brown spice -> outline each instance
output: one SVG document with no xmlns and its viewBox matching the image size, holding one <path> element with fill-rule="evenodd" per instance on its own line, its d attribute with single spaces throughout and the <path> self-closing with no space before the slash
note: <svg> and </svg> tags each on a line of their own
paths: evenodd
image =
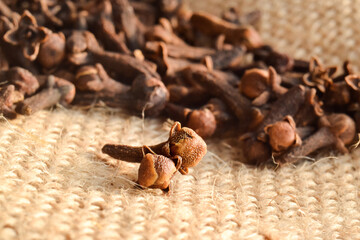
<svg viewBox="0 0 360 240">
<path fill-rule="evenodd" d="M 141 161 L 138 172 L 138 178 L 137 183 L 142 187 L 156 188 L 160 189 L 165 193 L 170 193 L 170 182 L 175 173 L 177 172 L 182 164 L 181 157 L 178 157 L 175 161 L 166 157 L 161 155 L 157 155 L 154 153 L 147 153 Z"/>
<path fill-rule="evenodd" d="M 350 117 L 345 114 L 330 114 L 330 115 L 322 117 L 319 122 L 320 126 L 320 129 L 312 135 L 303 141 L 302 145 L 294 148 L 289 152 L 281 156 L 278 160 L 282 163 L 295 163 L 303 157 L 308 155 L 321 148 L 329 146 L 334 146 L 339 152 L 347 154 L 348 150 L 345 146 L 353 141 L 356 132 L 355 123 Z"/>
<path fill-rule="evenodd" d="M 103 146 L 102 151 L 103 153 L 107 154 L 116 159 L 131 162 L 140 162 L 144 156 L 144 154 L 149 153 L 149 149 L 153 152 L 159 155 L 162 155 L 169 158 L 173 158 L 179 155 L 182 159 L 182 164 L 180 168 L 179 167 L 179 172 L 183 174 L 188 174 L 188 167 L 193 167 L 197 165 L 207 152 L 207 148 L 206 144 L 203 139 L 199 136 L 191 129 L 185 127 L 181 127 L 181 123 L 175 122 L 170 131 L 170 135 L 168 140 L 162 143 L 152 146 L 133 147 L 126 145 L 119 145 L 107 144 Z"/>
<path fill-rule="evenodd" d="M 295 122 L 291 116 L 285 116 L 285 118 L 281 121 L 276 122 L 273 124 L 267 125 L 264 130 L 267 135 L 268 135 L 269 139 L 269 143 L 271 146 L 273 151 L 277 152 L 278 153 L 284 151 L 293 146 L 297 146 L 301 144 L 301 139 L 299 135 L 297 134 Z"/>
</svg>

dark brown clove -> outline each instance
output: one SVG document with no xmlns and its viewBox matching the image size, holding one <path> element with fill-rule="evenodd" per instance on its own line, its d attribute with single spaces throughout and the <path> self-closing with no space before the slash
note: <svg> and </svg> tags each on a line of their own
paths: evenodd
<svg viewBox="0 0 360 240">
<path fill-rule="evenodd" d="M 271 147 L 266 143 L 255 138 L 254 138 L 253 134 L 250 133 L 242 135 L 239 139 L 240 140 L 240 144 L 244 158 L 242 161 L 247 164 L 256 165 L 260 164 L 268 160 L 271 156 Z"/>
<path fill-rule="evenodd" d="M 193 27 L 199 31 L 207 35 L 212 36 L 217 36 L 221 34 L 225 35 L 227 41 L 236 44 L 241 44 L 245 45 L 249 49 L 260 47 L 262 45 L 262 41 L 259 35 L 254 28 L 250 27 L 242 27 L 225 21 L 219 18 L 204 12 L 197 12 L 192 15 L 190 20 Z"/>
<path fill-rule="evenodd" d="M 292 69 L 294 64 L 294 60 L 292 58 L 285 54 L 276 51 L 269 46 L 263 46 L 259 48 L 254 50 L 254 60 L 257 61 L 262 61 L 267 64 L 265 65 L 271 66 L 279 73 L 283 73 Z"/>
<path fill-rule="evenodd" d="M 157 20 L 157 15 L 158 9 L 154 5 L 149 2 L 137 1 L 130 1 L 131 6 L 132 6 L 137 17 L 141 23 L 147 27 L 149 27 L 155 25 Z"/>
<path fill-rule="evenodd" d="M 333 83 L 332 76 L 336 73 L 337 69 L 337 67 L 324 67 L 323 65 L 317 57 L 312 57 L 310 61 L 309 68 L 309 73 L 306 73 L 303 77 L 303 83 L 308 86 L 311 87 L 316 87 L 320 92 L 324 93 L 329 86 Z"/>
<path fill-rule="evenodd" d="M 124 107 L 139 114 L 145 111 L 145 114 L 152 116 L 159 115 L 164 108 L 169 96 L 165 86 L 160 80 L 153 78 L 149 78 L 143 75 L 138 75 L 133 81 L 131 87 L 111 79 L 101 65 L 102 64 L 98 64 L 94 67 L 84 67 L 80 69 L 77 75 L 76 85 L 81 89 L 87 91 L 98 92 L 93 96 L 92 101 L 98 97 L 106 102 L 110 106 L 115 106 L 110 103 L 112 101 L 119 106 Z M 75 100 L 81 102 L 81 95 L 79 95 L 79 99 Z"/>
<path fill-rule="evenodd" d="M 318 98 L 316 94 L 316 89 L 312 88 L 307 90 L 306 91 L 305 96 L 305 100 L 299 110 L 294 117 L 297 126 L 299 127 L 303 127 L 312 125 L 316 122 L 317 122 L 320 117 L 324 115 L 324 112 L 322 108 L 323 103 Z"/>
<path fill-rule="evenodd" d="M 230 112 L 228 108 L 224 102 L 217 98 L 212 98 L 202 107 L 209 109 L 215 117 L 217 129 L 220 128 L 224 127 L 228 125 L 227 127 L 232 126 L 231 122 L 234 122 L 235 118 Z"/>
<path fill-rule="evenodd" d="M 242 64 L 243 63 L 243 59 L 246 51 L 244 47 L 235 47 L 229 50 L 219 50 L 214 53 L 210 55 L 214 69 L 229 69 L 236 68 Z"/>
<path fill-rule="evenodd" d="M 7 118 L 12 119 L 16 118 L 16 113 L 14 110 L 13 106 L 24 99 L 24 96 L 20 92 L 15 90 L 15 86 L 13 85 L 9 85 L 2 87 L 0 90 L 0 112 L 3 116 Z"/>
<path fill-rule="evenodd" d="M 113 16 L 115 25 L 118 31 L 123 31 L 129 44 L 130 49 L 134 50 L 135 49 L 141 49 L 144 44 L 144 35 L 141 25 L 140 27 L 140 22 L 135 15 L 133 7 L 130 4 L 128 0 L 111 0 L 112 7 L 113 11 Z"/>
<path fill-rule="evenodd" d="M 194 130 L 199 136 L 203 138 L 207 138 L 211 137 L 214 133 L 216 129 L 216 120 L 214 114 L 207 108 L 192 109 L 184 107 L 170 103 L 167 103 L 165 110 L 169 117 L 173 119 L 179 121 L 184 125 Z"/>
<path fill-rule="evenodd" d="M 270 146 L 266 143 L 258 139 L 259 134 L 262 137 L 264 128 L 269 125 L 282 120 L 286 115 L 294 116 L 304 101 L 305 95 L 305 88 L 300 85 L 295 87 L 294 87 L 281 96 L 280 98 L 271 105 L 269 111 L 264 118 L 260 112 L 258 117 L 252 119 L 258 119 L 258 123 L 253 126 L 254 131 L 245 134 L 240 137 L 240 145 L 243 150 L 246 163 L 253 164 L 260 164 L 268 160 L 271 156 L 271 150 Z"/>
<path fill-rule="evenodd" d="M 331 85 L 328 88 L 323 97 L 324 107 L 333 108 L 343 108 L 351 102 L 351 89 L 348 84 L 344 81 L 339 81 L 341 82 L 335 82 Z"/>
<path fill-rule="evenodd" d="M 59 32 L 60 33 L 54 33 L 48 34 L 48 36 L 46 40 L 45 40 L 41 43 L 39 53 L 37 58 L 40 64 L 46 69 L 52 69 L 59 65 L 63 60 L 65 57 L 66 44 L 64 43 L 66 42 L 65 37 L 63 33 Z"/>
<path fill-rule="evenodd" d="M 146 31 L 145 36 L 147 41 L 161 41 L 168 44 L 172 44 L 181 46 L 185 46 L 187 45 L 184 40 L 183 40 L 174 33 L 172 28 L 171 25 L 167 19 L 162 18 L 158 21 L 161 23 L 150 28 Z"/>
<path fill-rule="evenodd" d="M 210 96 L 206 90 L 202 88 L 196 86 L 192 86 L 188 87 L 183 85 L 177 84 L 171 84 L 167 86 L 170 95 L 170 99 L 169 101 L 176 104 L 180 104 L 186 106 L 196 106 L 204 104 L 210 99 Z"/>
<path fill-rule="evenodd" d="M 18 26 L 6 32 L 3 38 L 7 42 L 13 45 L 20 46 L 23 52 L 24 57 L 32 61 L 36 59 L 39 51 L 40 43 L 45 40 L 50 30 L 44 27 L 39 27 L 34 16 L 30 12 L 26 10 L 21 17 Z"/>
<path fill-rule="evenodd" d="M 290 163 L 294 163 L 301 159 L 302 157 L 307 156 L 319 149 L 329 146 L 334 146 L 339 152 L 344 153 L 349 152 L 345 145 L 346 145 L 352 142 L 355 136 L 356 130 L 355 123 L 353 119 L 345 114 L 338 114 L 334 113 L 323 117 L 319 121 L 320 129 L 312 135 L 303 141 L 302 145 L 294 148 L 282 156 L 278 159 L 281 164 Z"/>
<path fill-rule="evenodd" d="M 96 92 L 101 91 L 105 92 L 111 96 L 118 94 L 123 94 L 130 90 L 130 87 L 123 84 L 114 80 L 114 79 L 110 78 L 101 64 L 97 64 L 94 66 L 84 66 L 80 68 L 77 72 L 76 77 L 75 84 L 78 89 L 82 91 L 89 91 Z"/>
<path fill-rule="evenodd" d="M 269 67 L 268 71 L 260 69 L 251 69 L 246 71 L 241 80 L 239 87 L 240 92 L 244 95 L 253 100 L 253 105 L 260 106 L 264 104 L 269 100 L 271 96 L 276 96 L 277 98 L 287 92 L 287 89 L 281 86 L 280 87 L 281 79 L 276 73 L 275 68 Z"/>
<path fill-rule="evenodd" d="M 267 125 L 264 129 L 265 133 L 267 134 L 269 143 L 272 148 L 273 152 L 277 153 L 282 152 L 286 150 L 291 147 L 297 146 L 301 144 L 301 139 L 296 130 L 296 125 L 292 117 L 290 116 L 285 116 L 285 118 L 281 121 L 276 122 L 273 124 Z"/>
<path fill-rule="evenodd" d="M 17 112 L 24 115 L 29 115 L 40 110 L 48 108 L 53 106 L 58 103 L 64 98 L 65 98 L 68 93 L 72 91 L 72 88 L 68 85 L 57 87 L 55 81 L 56 80 L 50 79 L 48 83 L 48 88 L 44 89 L 38 93 L 28 98 L 27 98 L 17 106 L 16 111 Z"/>
<path fill-rule="evenodd" d="M 196 79 L 199 84 L 209 91 L 209 93 L 223 100 L 227 105 L 234 113 L 238 118 L 239 120 L 243 121 L 244 125 L 250 122 L 250 116 L 252 111 L 253 111 L 251 106 L 250 101 L 237 92 L 235 88 L 234 88 L 228 83 L 211 72 L 201 69 L 189 67 L 188 70 L 193 75 L 193 79 Z"/>
<path fill-rule="evenodd" d="M 95 28 L 94 32 L 97 38 L 101 40 L 105 46 L 106 50 L 115 51 L 127 54 L 131 53 L 126 44 L 125 36 L 124 32 L 117 33 L 114 24 L 112 20 L 112 6 L 110 1 L 103 1 L 102 5 L 102 9 L 98 18 L 94 22 Z"/>
<path fill-rule="evenodd" d="M 70 36 L 67 42 L 68 49 L 72 52 L 69 57 L 70 62 L 76 65 L 80 65 L 101 63 L 106 69 L 118 73 L 122 76 L 129 79 L 134 79 L 140 74 L 159 79 L 161 78 L 152 65 L 145 61 L 140 60 L 128 55 L 115 52 L 105 51 L 100 47 L 95 37 L 92 33 L 86 31 L 84 32 L 73 32 L 72 36 Z"/>
<path fill-rule="evenodd" d="M 196 166 L 206 153 L 207 152 L 207 148 L 206 144 L 202 138 L 198 135 L 191 129 L 185 127 L 181 127 L 181 124 L 179 122 L 175 122 L 170 131 L 170 135 L 168 140 L 162 143 L 152 146 L 133 147 L 126 145 L 119 145 L 107 144 L 102 147 L 102 152 L 109 155 L 114 158 L 117 159 L 130 162 L 141 162 L 145 154 L 150 153 L 149 149 L 153 152 L 159 155 L 162 155 L 169 158 L 173 158 L 179 155 L 182 159 L 182 164 L 178 171 L 182 174 L 188 174 L 188 168 Z"/>
<path fill-rule="evenodd" d="M 25 95 L 32 95 L 39 87 L 39 83 L 36 77 L 29 71 L 23 68 L 19 67 L 13 67 L 8 70 L 9 71 L 3 72 L 3 80 L 5 80 L 11 84 L 13 84 L 18 91 Z"/>
<path fill-rule="evenodd" d="M 183 58 L 193 60 L 200 60 L 207 55 L 211 55 L 215 53 L 215 50 L 208 48 L 198 47 L 194 47 L 187 45 L 179 45 L 162 43 L 166 45 L 167 51 L 167 55 L 174 58 Z M 161 42 L 151 41 L 147 41 L 145 47 L 145 51 L 152 52 L 150 53 L 155 53 L 159 51 L 160 46 Z"/>
<path fill-rule="evenodd" d="M 309 61 L 298 59 L 294 59 L 294 61 L 292 69 L 293 72 L 304 73 L 305 73 L 309 71 Z"/>
<path fill-rule="evenodd" d="M 306 91 L 304 86 L 300 85 L 290 89 L 284 94 L 275 101 L 270 107 L 269 113 L 266 116 L 261 124 L 256 128 L 261 132 L 266 125 L 272 124 L 283 119 L 286 115 L 294 116 L 298 111 L 301 107 L 304 102 L 305 98 L 305 93 Z"/>
</svg>

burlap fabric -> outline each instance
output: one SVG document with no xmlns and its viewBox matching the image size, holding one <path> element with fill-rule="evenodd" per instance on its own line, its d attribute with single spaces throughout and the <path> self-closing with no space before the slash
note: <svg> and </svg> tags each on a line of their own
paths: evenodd
<svg viewBox="0 0 360 240">
<path fill-rule="evenodd" d="M 173 182 L 173 191 L 170 196 L 165 196 L 158 190 L 138 190 L 133 187 L 137 176 L 137 164 L 111 161 L 109 157 L 100 154 L 101 145 L 110 142 L 136 145 L 157 143 L 167 139 L 169 124 L 162 119 L 141 119 L 124 113 L 103 108 L 88 111 L 60 109 L 53 111 L 41 111 L 29 117 L 22 117 L 10 122 L 2 119 L 0 123 L 0 239 L 360 239 L 360 202 L 359 198 L 360 152 L 356 151 L 347 156 L 333 157 L 331 153 L 315 162 L 309 161 L 275 170 L 271 168 L 259 169 L 240 164 L 241 155 L 234 140 L 212 140 L 208 142 L 208 155 L 186 176 L 176 175 Z M 294 56 L 307 59 L 314 53 L 328 64 L 341 64 L 342 60 L 349 59 L 358 67 L 360 63 L 358 44 L 360 40 L 358 29 L 360 1 L 333 0 L 329 1 L 295 0 L 270 1 L 266 0 L 233 2 L 220 0 L 206 3 L 207 10 L 218 13 L 224 5 L 240 5 L 244 11 L 259 9 L 264 14 L 259 27 L 265 41 Z M 200 9 L 205 2 L 192 1 L 193 9 Z M 109 160 L 114 166 L 106 165 L 102 160 Z"/>
</svg>

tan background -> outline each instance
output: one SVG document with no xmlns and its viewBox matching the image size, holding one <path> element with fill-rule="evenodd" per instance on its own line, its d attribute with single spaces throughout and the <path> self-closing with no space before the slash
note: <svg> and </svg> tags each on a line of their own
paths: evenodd
<svg viewBox="0 0 360 240">
<path fill-rule="evenodd" d="M 100 159 L 111 160 L 104 155 L 99 154 L 102 144 L 110 142 L 136 145 L 157 143 L 167 139 L 169 124 L 162 119 L 142 119 L 107 109 L 94 109 L 87 111 L 59 109 L 53 111 L 43 111 L 26 118 L 22 117 L 10 122 L 1 119 L 0 126 L 0 239 L 360 239 L 360 202 L 359 198 L 360 152 L 356 151 L 347 156 L 331 157 L 332 153 L 316 162 L 310 161 L 276 170 L 272 168 L 259 169 L 243 165 L 239 161 L 241 156 L 234 140 L 209 140 L 208 155 L 186 176 L 176 175 L 173 184 L 173 192 L 168 198 L 158 190 L 141 191 L 133 188 L 133 182 L 137 177 L 137 165 L 114 161 L 116 168 L 104 164 Z M 360 38 L 358 33 L 359 1 L 303 1 L 299 0 L 281 1 L 258 0 L 238 3 L 246 11 L 260 9 L 263 13 L 260 29 L 265 41 L 274 45 L 281 51 L 287 51 L 299 58 L 309 58 L 311 54 L 317 54 L 327 63 L 339 63 L 347 57 L 359 65 L 358 55 Z M 218 12 L 224 1 L 206 5 L 210 11 Z M 192 1 L 194 9 L 199 9 L 205 1 Z M 237 1 L 227 1 L 230 6 Z"/>
</svg>

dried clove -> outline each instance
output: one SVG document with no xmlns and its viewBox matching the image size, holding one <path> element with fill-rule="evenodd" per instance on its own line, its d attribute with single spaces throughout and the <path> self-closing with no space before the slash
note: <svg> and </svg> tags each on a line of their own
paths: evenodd
<svg viewBox="0 0 360 240">
<path fill-rule="evenodd" d="M 173 160 L 161 155 L 157 155 L 154 153 L 147 153 L 141 161 L 138 172 L 138 178 L 137 183 L 142 187 L 156 188 L 160 189 L 165 193 L 169 193 L 170 189 L 170 182 L 175 173 L 177 172 L 182 164 L 182 160 L 179 156 Z"/>
<path fill-rule="evenodd" d="M 272 124 L 283 119 L 286 115 L 294 116 L 298 111 L 301 107 L 304 102 L 305 98 L 305 93 L 306 91 L 304 86 L 300 85 L 290 89 L 273 103 L 270 107 L 269 113 L 266 116 L 260 125 L 257 127 L 258 131 L 264 129 L 266 125 Z"/>
<path fill-rule="evenodd" d="M 54 33 L 48 34 L 48 37 L 41 43 L 39 53 L 37 58 L 40 64 L 46 69 L 52 69 L 59 65 L 62 62 L 65 57 L 65 37 L 63 33 L 59 32 L 60 33 Z"/>
<path fill-rule="evenodd" d="M 253 99 L 252 104 L 256 106 L 260 106 L 264 104 L 273 96 L 279 97 L 280 96 L 287 92 L 287 89 L 281 86 L 280 87 L 281 79 L 276 73 L 275 68 L 269 67 L 268 71 L 260 69 L 251 69 L 246 71 L 241 80 L 239 87 L 240 92 L 244 95 L 251 99 Z"/>
<path fill-rule="evenodd" d="M 72 91 L 72 88 L 68 85 L 57 87 L 55 81 L 50 78 L 48 84 L 48 88 L 44 89 L 38 93 L 28 98 L 27 98 L 17 106 L 16 110 L 19 114 L 28 115 L 32 114 L 37 111 L 51 107 L 58 103 L 63 99 L 65 98 L 68 93 Z"/>
<path fill-rule="evenodd" d="M 153 152 L 171 159 L 179 155 L 182 159 L 182 164 L 178 171 L 182 174 L 188 174 L 188 167 L 193 167 L 197 165 L 207 152 L 207 146 L 203 139 L 190 128 L 182 127 L 179 122 L 175 122 L 170 131 L 169 138 L 167 141 L 153 146 L 134 147 L 126 145 L 121 145 L 107 144 L 102 147 L 102 152 L 109 155 L 113 158 L 129 162 L 141 162 L 145 154 Z"/>
<path fill-rule="evenodd" d="M 243 47 L 235 47 L 229 50 L 223 49 L 224 50 L 219 50 L 212 54 L 209 54 L 212 61 L 213 67 L 215 69 L 229 69 L 236 68 L 242 64 L 246 49 Z"/>
<path fill-rule="evenodd" d="M 207 35 L 212 36 L 217 36 L 221 34 L 225 34 L 226 41 L 236 44 L 241 44 L 245 45 L 249 49 L 253 49 L 262 46 L 262 41 L 259 35 L 254 28 L 250 27 L 251 26 L 243 27 L 225 21 L 219 18 L 204 12 L 197 12 L 192 15 L 190 20 L 193 27 L 199 31 Z"/>
<path fill-rule="evenodd" d="M 168 93 L 166 88 L 161 81 L 154 78 L 149 78 L 143 75 L 138 75 L 133 81 L 131 87 L 116 81 L 110 78 L 100 63 L 94 67 L 86 66 L 78 70 L 76 84 L 79 89 L 89 91 L 97 92 L 97 95 L 93 95 L 93 99 L 99 97 L 111 106 L 111 101 L 117 103 L 121 106 L 133 111 L 136 111 L 138 114 L 144 111 L 148 115 L 158 115 L 163 110 L 168 99 Z"/>
<path fill-rule="evenodd" d="M 264 130 L 267 135 L 269 139 L 268 141 L 271 146 L 273 151 L 277 153 L 282 152 L 286 150 L 291 147 L 301 145 L 301 139 L 296 130 L 296 126 L 294 121 L 292 117 L 290 116 L 285 116 L 285 118 L 281 121 L 276 122 L 273 124 L 267 125 L 264 129 Z"/>
<path fill-rule="evenodd" d="M 185 126 L 190 128 L 194 130 L 199 136 L 203 138 L 207 138 L 211 137 L 214 133 L 216 129 L 216 119 L 213 113 L 207 108 L 192 109 L 184 107 L 170 103 L 168 103 L 165 108 L 166 113 L 173 119 L 179 121 L 185 125 Z"/>
<path fill-rule="evenodd" d="M 257 61 L 262 61 L 267 64 L 265 65 L 271 66 L 279 73 L 283 73 L 292 69 L 294 65 L 294 59 L 291 58 L 287 55 L 276 51 L 269 46 L 261 46 L 261 47 L 254 50 L 254 60 Z"/>
<path fill-rule="evenodd" d="M 101 40 L 104 44 L 106 49 L 111 51 L 115 51 L 127 54 L 130 54 L 130 51 L 126 45 L 125 34 L 122 32 L 117 33 L 115 27 L 114 23 L 112 20 L 112 6 L 110 1 L 103 1 L 102 5 L 102 9 L 100 13 L 98 18 L 94 21 L 95 28 L 94 26 L 95 31 L 94 32 L 97 38 Z"/>
<path fill-rule="evenodd" d="M 129 44 L 130 49 L 141 49 L 144 44 L 144 35 L 142 27 L 140 26 L 140 22 L 135 15 L 133 7 L 130 4 L 128 0 L 111 0 L 112 7 L 113 11 L 114 22 L 116 27 L 118 31 L 124 31 L 127 40 Z"/>
<path fill-rule="evenodd" d="M 194 79 L 197 79 L 197 82 L 210 92 L 209 93 L 223 100 L 234 113 L 238 118 L 238 119 L 243 121 L 245 126 L 250 120 L 249 115 L 253 111 L 251 107 L 250 101 L 237 92 L 232 86 L 222 79 L 217 77 L 216 75 L 211 72 L 205 70 L 197 69 L 189 67 L 188 70 L 192 74 Z"/>
<path fill-rule="evenodd" d="M 22 94 L 18 91 L 15 90 L 15 86 L 13 85 L 8 85 L 6 86 L 1 88 L 0 91 L 0 112 L 3 116 L 7 118 L 12 119 L 16 118 L 16 113 L 13 108 L 14 104 L 15 104 L 23 100 L 24 98 L 23 94 Z"/>
<path fill-rule="evenodd" d="M 317 92 L 315 88 L 311 88 L 311 89 L 306 90 L 304 103 L 302 104 L 299 110 L 294 117 L 297 126 L 301 127 L 310 126 L 314 124 L 314 122 L 317 122 L 320 117 L 324 115 L 324 112 L 322 108 L 323 103 L 318 98 L 316 94 L 316 92 Z"/>
<path fill-rule="evenodd" d="M 337 67 L 324 67 L 323 65 L 317 57 L 312 57 L 310 61 L 309 68 L 309 73 L 306 73 L 303 77 L 303 83 L 308 86 L 311 87 L 316 87 L 319 91 L 324 93 L 329 86 L 333 83 L 333 81 L 331 77 L 336 73 L 337 69 Z"/>
<path fill-rule="evenodd" d="M 170 99 L 168 100 L 172 103 L 179 104 L 186 106 L 197 106 L 205 104 L 210 98 L 210 96 L 206 90 L 202 88 L 196 86 L 192 86 L 188 87 L 184 85 L 176 84 L 168 84 L 170 85 L 166 86 L 168 90 L 170 95 Z"/>
<path fill-rule="evenodd" d="M 164 43 L 167 49 L 167 55 L 174 58 L 183 58 L 193 60 L 200 60 L 204 57 L 208 55 L 211 55 L 215 53 L 215 50 L 207 48 L 201 47 L 194 47 L 187 45 L 180 45 L 165 43 Z M 145 50 L 149 52 L 158 52 L 160 47 L 161 42 L 152 41 L 148 41 L 145 46 Z"/>
<path fill-rule="evenodd" d="M 353 119 L 345 114 L 338 114 L 334 113 L 323 117 L 319 121 L 320 129 L 312 135 L 303 141 L 302 145 L 294 148 L 279 158 L 279 162 L 283 164 L 286 163 L 294 163 L 303 157 L 308 155 L 321 148 L 329 146 L 334 146 L 339 152 L 343 153 L 347 153 L 348 149 L 344 146 L 352 142 L 355 136 L 356 130 L 355 123 Z"/>
<path fill-rule="evenodd" d="M 32 61 L 35 60 L 38 54 L 41 42 L 45 40 L 50 30 L 43 27 L 38 27 L 36 20 L 30 12 L 26 10 L 21 17 L 19 22 L 18 27 L 11 29 L 5 33 L 4 37 L 3 37 L 5 41 L 13 45 L 18 45 L 22 48 L 24 57 Z"/>
<path fill-rule="evenodd" d="M 3 82 L 4 81 L 14 85 L 16 89 L 20 92 L 25 95 L 31 95 L 36 92 L 39 87 L 39 83 L 36 77 L 29 71 L 23 68 L 19 67 L 13 67 L 8 70 L 4 72 L 0 73 L 1 77 L 1 82 Z"/>
</svg>

